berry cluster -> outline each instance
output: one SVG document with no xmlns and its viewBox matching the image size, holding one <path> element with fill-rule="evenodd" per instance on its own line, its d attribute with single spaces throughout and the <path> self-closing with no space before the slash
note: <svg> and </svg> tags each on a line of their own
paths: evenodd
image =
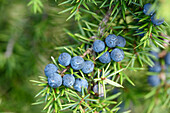
<svg viewBox="0 0 170 113">
<path fill-rule="evenodd" d="M 160 83 L 160 79 L 158 75 L 150 75 L 152 76 L 148 76 L 148 82 L 151 86 L 155 87 L 153 86 L 158 86 Z M 160 62 L 159 61 L 155 61 L 155 60 L 151 58 L 152 62 L 153 60 L 154 66 L 152 67 L 150 66 L 148 67 L 150 72 L 157 72 L 157 73 L 161 72 L 162 68 Z M 170 51 L 169 54 L 168 52 L 164 58 L 165 64 L 165 68 L 167 72 L 170 65 Z M 159 59 L 159 56 L 157 52 L 151 51 L 150 53 L 157 59 Z"/>
<path fill-rule="evenodd" d="M 110 54 L 108 51 L 104 53 L 103 54 L 103 55 L 99 57 L 99 61 L 102 63 L 107 63 L 111 62 L 111 59 L 115 61 L 115 62 L 119 62 L 124 59 L 124 53 L 122 49 L 115 48 L 113 47 L 119 46 L 120 47 L 124 47 L 126 45 L 126 41 L 123 37 L 114 35 L 115 34 L 110 34 L 112 35 L 108 35 L 105 40 L 105 43 L 103 41 L 99 40 L 95 40 L 93 44 L 93 50 L 97 53 L 101 52 L 105 50 L 105 44 L 106 42 L 106 45 L 110 48 L 114 48 L 112 51 Z"/>
<path fill-rule="evenodd" d="M 148 3 L 149 4 L 145 4 L 144 7 L 143 11 L 145 15 L 147 15 L 151 16 L 151 20 L 153 24 L 158 26 L 162 24 L 164 21 L 164 19 L 162 18 L 157 18 L 155 11 L 156 10 L 152 8 L 152 4 Z M 155 14 L 154 15 L 154 13 L 155 13 Z"/>
<path fill-rule="evenodd" d="M 45 74 L 48 78 L 48 83 L 51 87 L 55 88 L 61 86 L 62 84 L 67 87 L 69 87 L 73 86 L 75 90 L 79 91 L 80 93 L 82 87 L 85 88 L 85 87 L 88 88 L 88 83 L 86 79 L 83 79 L 85 80 L 78 78 L 76 80 L 74 76 L 70 74 L 66 74 L 62 77 L 58 72 L 59 72 L 57 66 L 56 66 L 53 64 L 48 64 L 45 68 L 44 70 Z M 64 66 L 68 66 L 71 65 L 71 67 L 75 70 L 79 70 L 81 69 L 83 73 L 87 74 L 93 71 L 94 67 L 94 63 L 90 61 L 84 61 L 84 59 L 82 57 L 78 56 L 76 56 L 72 58 L 71 57 L 68 53 L 63 53 L 59 55 L 58 61 L 59 63 Z"/>
</svg>

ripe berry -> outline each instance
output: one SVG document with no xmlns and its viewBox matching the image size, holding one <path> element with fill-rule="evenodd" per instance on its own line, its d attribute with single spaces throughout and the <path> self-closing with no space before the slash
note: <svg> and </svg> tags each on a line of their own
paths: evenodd
<svg viewBox="0 0 170 113">
<path fill-rule="evenodd" d="M 121 107 L 120 108 L 118 111 L 118 113 L 122 113 L 128 110 L 125 108 L 125 102 L 123 102 L 117 107 Z"/>
<path fill-rule="evenodd" d="M 69 65 L 71 60 L 71 56 L 67 53 L 64 53 L 60 54 L 60 55 L 58 59 L 58 62 L 62 65 L 64 66 L 68 66 Z"/>
<path fill-rule="evenodd" d="M 111 48 L 116 46 L 116 44 L 118 40 L 117 36 L 113 34 L 109 35 L 108 35 L 105 40 L 107 46 Z"/>
<path fill-rule="evenodd" d="M 154 15 L 152 14 L 156 11 L 152 9 L 151 10 L 152 4 L 148 3 L 144 5 L 144 7 L 143 11 L 145 15 Z"/>
<path fill-rule="evenodd" d="M 117 36 L 118 40 L 116 44 L 116 45 L 120 47 L 124 47 L 126 45 L 126 41 L 125 38 L 121 37 L 122 36 Z"/>
<path fill-rule="evenodd" d="M 85 61 L 84 66 L 82 69 L 83 73 L 87 74 L 93 71 L 94 67 L 94 63 L 91 61 Z"/>
<path fill-rule="evenodd" d="M 152 55 L 150 58 L 155 64 L 156 61 L 155 60 L 159 59 L 159 57 L 158 53 L 154 51 L 152 51 L 148 52 Z"/>
<path fill-rule="evenodd" d="M 113 90 L 113 94 L 116 94 L 120 92 L 121 91 L 117 88 L 114 88 Z"/>
<path fill-rule="evenodd" d="M 105 43 L 104 42 L 100 40 L 96 40 L 93 44 L 93 50 L 98 53 L 98 52 L 102 52 L 105 48 Z"/>
<path fill-rule="evenodd" d="M 83 68 L 84 64 L 84 59 L 83 58 L 79 56 L 76 56 L 72 58 L 71 61 L 71 65 L 74 70 L 79 70 Z"/>
<path fill-rule="evenodd" d="M 168 65 L 170 65 L 170 52 L 168 52 L 165 57 L 164 60 L 165 58 L 165 63 Z"/>
<path fill-rule="evenodd" d="M 78 92 L 82 92 L 81 91 L 82 86 L 84 88 L 88 88 L 88 83 L 86 79 L 82 80 L 84 79 L 77 78 L 75 81 L 74 85 L 74 89 L 78 91 Z"/>
<path fill-rule="evenodd" d="M 111 61 L 110 54 L 109 52 L 105 52 L 104 54 L 103 52 L 103 55 L 99 57 L 99 61 L 103 63 L 109 63 Z"/>
<path fill-rule="evenodd" d="M 97 83 L 93 88 L 94 93 L 98 94 L 100 96 L 98 97 L 103 97 L 104 95 L 103 87 L 100 83 L 100 91 L 99 93 L 99 88 Z"/>
<path fill-rule="evenodd" d="M 149 66 L 149 71 L 152 72 L 160 72 L 161 70 L 161 66 L 159 62 L 154 62 L 154 66 L 153 67 Z"/>
<path fill-rule="evenodd" d="M 150 76 L 148 76 L 148 82 L 151 86 L 155 87 L 153 86 L 158 86 L 160 84 L 160 80 L 158 76 L 154 75 Z"/>
<path fill-rule="evenodd" d="M 67 87 L 71 87 L 75 82 L 75 77 L 74 76 L 70 74 L 67 74 L 63 76 L 63 85 Z"/>
<path fill-rule="evenodd" d="M 57 66 L 56 66 L 53 64 L 50 64 L 46 65 L 46 66 L 44 70 L 45 74 L 47 77 L 52 74 L 57 72 L 58 69 Z"/>
<path fill-rule="evenodd" d="M 49 75 L 48 78 L 48 82 L 49 86 L 53 87 L 54 88 L 58 87 L 62 85 L 62 77 L 57 73 L 53 73 Z"/>
<path fill-rule="evenodd" d="M 165 71 L 169 76 L 170 78 L 170 65 L 165 65 Z"/>
<path fill-rule="evenodd" d="M 151 18 L 152 23 L 158 26 L 162 24 L 163 24 L 164 20 L 163 18 L 157 18 L 155 13 Z"/>
<path fill-rule="evenodd" d="M 150 51 L 150 54 L 156 58 L 160 58 L 159 57 L 158 53 L 154 51 Z"/>
<path fill-rule="evenodd" d="M 111 55 L 112 60 L 117 61 L 115 62 L 119 62 L 124 59 L 124 53 L 122 49 L 114 48 L 116 49 L 112 50 Z"/>
</svg>

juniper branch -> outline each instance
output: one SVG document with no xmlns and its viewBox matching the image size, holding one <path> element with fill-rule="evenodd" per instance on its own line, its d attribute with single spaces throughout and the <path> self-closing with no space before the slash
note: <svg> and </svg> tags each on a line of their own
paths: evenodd
<svg viewBox="0 0 170 113">
<path fill-rule="evenodd" d="M 100 35 L 104 35 L 104 30 L 106 25 L 109 20 L 109 18 L 111 14 L 113 7 L 111 7 L 106 13 L 106 14 L 102 20 L 99 24 L 98 30 L 99 34 Z M 94 39 L 97 38 L 97 35 L 90 37 L 90 39 Z"/>
<path fill-rule="evenodd" d="M 112 6 L 107 12 L 106 14 L 99 25 L 99 26 L 98 30 L 100 35 L 104 35 L 104 30 L 106 25 L 109 20 L 110 14 L 111 16 L 111 12 L 113 8 Z"/>
</svg>

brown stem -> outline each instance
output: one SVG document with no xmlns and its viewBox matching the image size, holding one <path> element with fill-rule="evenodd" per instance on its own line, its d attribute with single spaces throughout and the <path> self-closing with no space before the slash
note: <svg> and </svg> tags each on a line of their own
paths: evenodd
<svg viewBox="0 0 170 113">
<path fill-rule="evenodd" d="M 81 104 L 84 100 L 83 97 L 82 99 L 79 103 L 80 106 Z"/>
<path fill-rule="evenodd" d="M 111 16 L 112 8 L 110 8 L 107 12 L 106 14 L 100 23 L 98 29 L 100 35 L 104 35 L 104 32 L 105 26 L 109 20 L 110 14 Z"/>
<path fill-rule="evenodd" d="M 81 109 L 83 113 L 85 113 L 85 110 L 81 107 L 83 106 L 78 107 Z"/>
<path fill-rule="evenodd" d="M 134 46 L 133 51 L 134 49 L 134 54 L 138 55 L 137 51 L 136 50 L 136 41 L 134 41 Z"/>
<path fill-rule="evenodd" d="M 100 23 L 98 28 L 99 34 L 100 35 L 104 35 L 104 30 L 106 25 L 109 20 L 109 18 L 111 15 L 111 14 L 113 7 L 111 7 L 106 13 L 106 14 Z M 90 37 L 90 39 L 96 39 L 97 37 L 97 35 Z M 98 38 L 100 38 L 99 36 Z"/>
<path fill-rule="evenodd" d="M 89 48 L 83 53 L 84 54 L 79 56 L 83 58 L 88 54 L 91 53 L 92 49 L 93 48 Z"/>
<path fill-rule="evenodd" d="M 163 51 L 159 53 L 159 57 L 162 58 L 168 53 L 166 52 L 168 51 L 164 50 Z"/>
<path fill-rule="evenodd" d="M 60 73 L 63 78 L 65 72 L 69 69 L 70 69 L 70 66 L 67 66 L 67 68 L 61 71 L 58 71 L 58 73 Z"/>
</svg>

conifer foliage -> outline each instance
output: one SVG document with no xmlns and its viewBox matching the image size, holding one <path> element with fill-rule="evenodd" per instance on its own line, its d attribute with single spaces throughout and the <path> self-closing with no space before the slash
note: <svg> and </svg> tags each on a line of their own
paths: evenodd
<svg viewBox="0 0 170 113">
<path fill-rule="evenodd" d="M 169 41 L 166 30 L 169 26 L 164 19 L 157 14 L 158 7 L 156 7 L 160 2 L 156 0 L 84 0 L 64 0 L 62 1 L 56 1 L 56 4 L 65 8 L 65 9 L 59 12 L 59 14 L 70 12 L 70 14 L 66 20 L 68 23 L 70 19 L 75 19 L 79 28 L 79 32 L 75 33 L 65 30 L 69 37 L 74 39 L 78 43 L 75 45 L 66 45 L 62 47 L 55 47 L 59 51 L 66 51 L 58 56 L 51 56 L 51 63 L 45 67 L 45 74 L 39 77 L 41 81 L 31 80 L 31 81 L 42 88 L 36 96 L 38 99 L 33 105 L 45 103 L 43 110 L 49 113 L 52 112 L 79 112 L 84 113 L 89 112 L 93 113 L 104 112 L 121 112 L 126 110 L 130 112 L 131 108 L 124 109 L 126 98 L 120 98 L 124 94 L 127 89 L 134 93 L 132 100 L 138 99 L 133 88 L 129 87 L 134 87 L 139 88 L 131 78 L 132 75 L 129 75 L 129 72 L 136 72 L 140 70 L 147 70 L 147 65 L 149 66 L 148 79 L 148 86 L 150 90 L 145 91 L 149 94 L 141 94 L 143 99 L 149 99 L 151 100 L 145 111 L 149 113 L 152 111 L 155 106 L 160 105 L 168 110 L 170 98 L 168 78 L 169 70 L 169 55 L 168 50 Z M 40 0 L 31 0 L 28 4 L 28 6 L 32 6 L 34 12 L 42 12 L 43 5 Z M 150 53 L 153 48 L 157 50 L 157 54 L 160 53 L 157 57 Z M 161 62 L 157 63 L 156 61 L 160 58 Z M 166 69 L 160 67 L 166 65 Z M 118 90 L 116 94 L 114 90 Z M 155 101 L 159 98 L 159 102 Z"/>
</svg>

